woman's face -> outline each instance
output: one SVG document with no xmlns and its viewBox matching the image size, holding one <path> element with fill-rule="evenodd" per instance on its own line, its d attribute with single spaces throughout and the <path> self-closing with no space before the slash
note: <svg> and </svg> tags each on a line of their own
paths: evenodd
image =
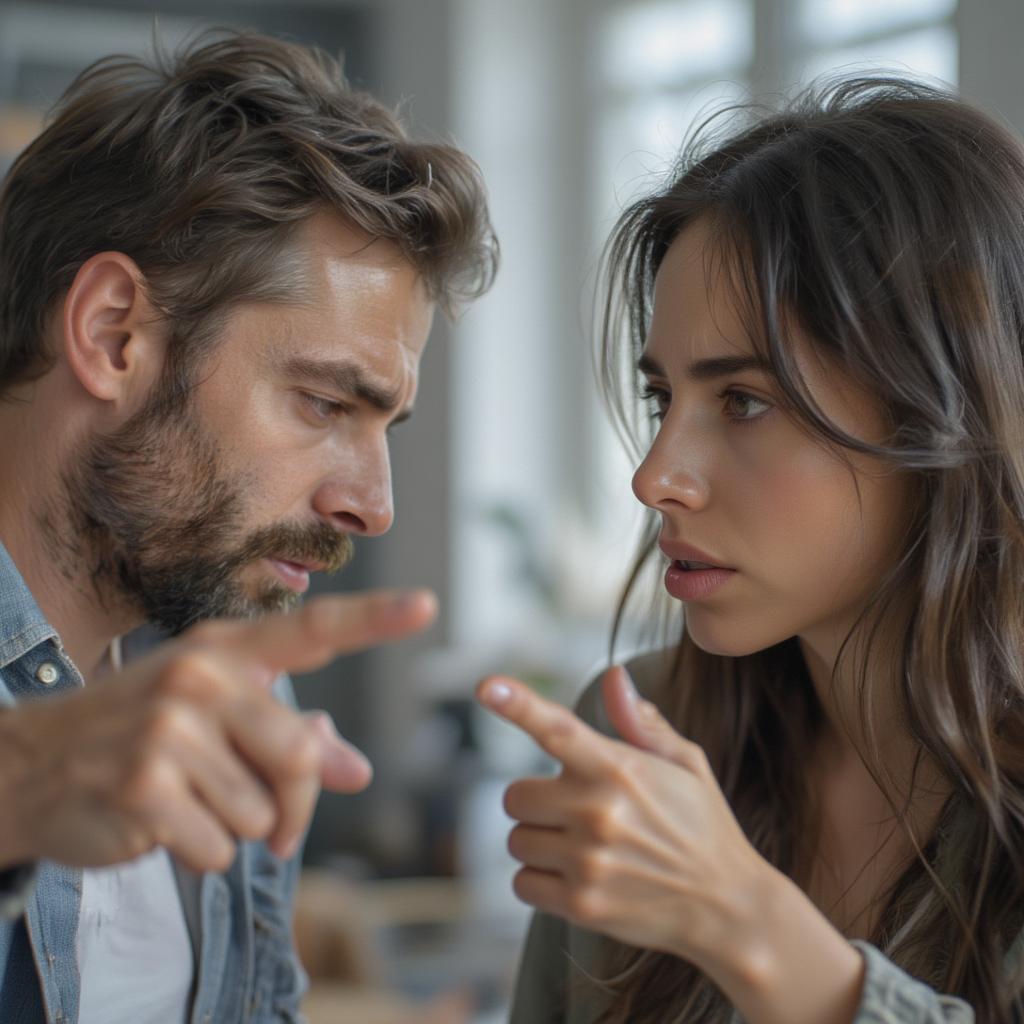
<svg viewBox="0 0 1024 1024">
<path fill-rule="evenodd" d="M 699 221 L 680 234 L 668 251 L 657 276 L 652 322 L 641 363 L 654 413 L 661 419 L 657 435 L 632 484 L 638 499 L 661 515 L 660 544 L 666 560 L 666 588 L 686 605 L 687 633 L 706 651 L 737 657 L 797 635 L 823 655 L 833 655 L 880 581 L 897 559 L 906 529 L 910 500 L 907 479 L 879 462 L 848 452 L 846 462 L 811 436 L 781 407 L 782 395 L 769 369 L 762 367 L 746 334 L 727 274 L 711 256 L 706 228 Z M 793 352 L 811 394 L 824 414 L 843 430 L 875 443 L 884 439 L 883 417 L 876 403 L 833 366 L 824 365 L 804 336 L 792 335 Z"/>
</svg>

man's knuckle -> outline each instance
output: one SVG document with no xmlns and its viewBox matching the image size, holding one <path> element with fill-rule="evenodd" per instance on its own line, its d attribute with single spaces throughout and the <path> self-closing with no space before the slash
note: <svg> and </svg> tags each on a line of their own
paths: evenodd
<svg viewBox="0 0 1024 1024">
<path fill-rule="evenodd" d="M 221 873 L 228 870 L 233 863 L 237 853 L 237 845 L 229 840 L 225 839 L 210 846 L 209 853 L 210 871 Z"/>
<path fill-rule="evenodd" d="M 133 817 L 140 820 L 153 821 L 159 816 L 158 812 L 166 806 L 172 786 L 171 772 L 166 762 L 160 757 L 147 752 L 137 760 L 131 771 L 125 777 L 119 793 L 121 807 Z"/>
<path fill-rule="evenodd" d="M 320 744 L 316 737 L 306 728 L 297 729 L 289 742 L 283 760 L 283 767 L 286 774 L 291 778 L 302 779 L 315 775 L 319 772 L 322 757 Z"/>
<path fill-rule="evenodd" d="M 156 753 L 165 753 L 172 750 L 181 750 L 184 746 L 193 744 L 202 738 L 201 711 L 181 699 L 165 699 L 156 703 L 151 707 L 141 739 L 144 753 L 147 748 Z"/>
<path fill-rule="evenodd" d="M 245 813 L 241 818 L 236 830 L 240 838 L 251 840 L 257 840 L 267 838 L 276 823 L 276 812 L 266 800 L 254 801 L 249 802 Z"/>
<path fill-rule="evenodd" d="M 165 840 L 160 836 L 155 834 L 151 836 L 139 829 L 130 829 L 122 838 L 122 852 L 125 860 L 133 860 L 146 854 L 155 845 L 165 845 Z"/>
<path fill-rule="evenodd" d="M 217 687 L 218 675 L 211 656 L 205 648 L 189 648 L 173 656 L 163 667 L 158 680 L 158 691 L 164 695 L 192 700 L 209 695 Z"/>
</svg>

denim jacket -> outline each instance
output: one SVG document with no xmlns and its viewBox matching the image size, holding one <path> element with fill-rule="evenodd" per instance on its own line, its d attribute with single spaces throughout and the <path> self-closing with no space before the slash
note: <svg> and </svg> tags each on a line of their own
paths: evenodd
<svg viewBox="0 0 1024 1024">
<path fill-rule="evenodd" d="M 263 844 L 242 842 L 234 863 L 226 873 L 197 875 L 177 865 L 175 871 L 196 961 L 190 1024 L 281 1024 L 303 1021 L 298 1007 L 307 982 L 294 952 L 291 931 L 292 904 L 299 871 L 299 858 L 281 862 Z M 80 980 L 76 957 L 76 938 L 82 888 L 82 872 L 47 862 L 38 865 L 33 888 L 23 893 L 25 912 L 16 918 L 0 918 L 0 1020 L 6 1024 L 74 1024 L 78 1019 Z M 48 696 L 83 685 L 81 676 L 64 651 L 56 632 L 46 621 L 4 547 L 0 543 L 0 706 Z M 1 886 L 31 885 L 14 872 L 6 872 Z M 289 683 L 283 678 L 276 687 L 280 699 L 293 701 Z"/>
</svg>

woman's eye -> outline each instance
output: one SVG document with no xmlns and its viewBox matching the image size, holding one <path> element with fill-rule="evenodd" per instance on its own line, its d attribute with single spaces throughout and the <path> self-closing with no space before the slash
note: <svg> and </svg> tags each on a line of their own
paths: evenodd
<svg viewBox="0 0 1024 1024">
<path fill-rule="evenodd" d="M 316 417 L 323 419 L 334 419 L 344 411 L 344 406 L 339 403 L 314 394 L 302 392 L 302 396 L 304 401 Z"/>
<path fill-rule="evenodd" d="M 725 403 L 726 414 L 732 419 L 739 422 L 747 422 L 755 419 L 762 415 L 771 408 L 770 403 L 744 391 L 734 389 L 730 389 L 723 392 L 720 397 Z"/>
<path fill-rule="evenodd" d="M 640 395 L 641 400 L 654 406 L 650 414 L 652 419 L 660 421 L 664 420 L 668 410 L 670 398 L 667 392 L 663 390 L 647 386 L 641 390 Z"/>
</svg>

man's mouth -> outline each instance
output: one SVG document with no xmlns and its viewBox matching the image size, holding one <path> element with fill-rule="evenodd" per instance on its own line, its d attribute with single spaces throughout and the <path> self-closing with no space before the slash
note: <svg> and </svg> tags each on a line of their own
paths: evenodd
<svg viewBox="0 0 1024 1024">
<path fill-rule="evenodd" d="M 267 561 L 287 587 L 297 593 L 304 593 L 308 590 L 310 581 L 310 573 L 317 570 L 318 566 L 305 564 L 289 560 L 268 557 Z"/>
</svg>

